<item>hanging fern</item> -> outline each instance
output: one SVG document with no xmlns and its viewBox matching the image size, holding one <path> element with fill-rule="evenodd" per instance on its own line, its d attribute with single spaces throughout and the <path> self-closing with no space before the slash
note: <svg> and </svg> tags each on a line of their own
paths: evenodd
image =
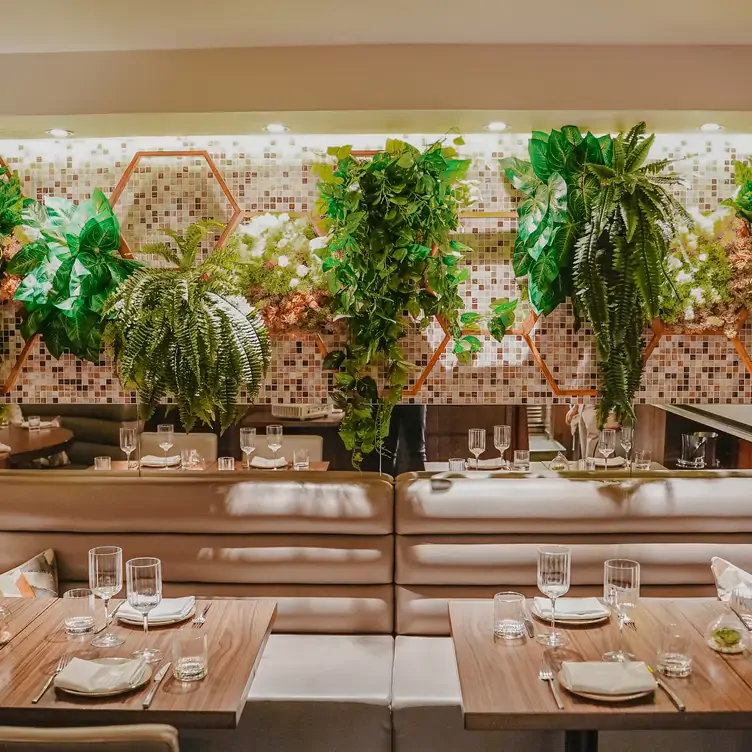
<svg viewBox="0 0 752 752">
<path fill-rule="evenodd" d="M 177 404 L 181 421 L 188 432 L 198 422 L 211 425 L 218 421 L 223 431 L 243 415 L 237 403 L 240 390 L 244 385 L 251 399 L 255 398 L 270 361 L 270 347 L 266 329 L 260 316 L 243 297 L 236 269 L 238 259 L 235 244 L 214 251 L 202 262 L 194 266 L 199 244 L 207 231 L 222 224 L 206 221 L 191 225 L 183 236 L 173 231 L 166 231 L 178 249 L 163 243 L 144 245 L 139 253 L 158 255 L 178 268 L 142 268 L 125 281 L 107 302 L 106 313 L 114 317 L 107 326 L 106 337 L 112 348 L 119 376 L 124 386 L 138 391 L 145 419 L 150 417 L 162 399 L 172 397 Z"/>
<path fill-rule="evenodd" d="M 671 283 L 664 267 L 671 241 L 680 224 L 692 224 L 684 207 L 665 188 L 682 183 L 679 173 L 665 171 L 672 162 L 667 159 L 645 165 L 655 135 L 645 137 L 646 125 L 642 122 L 613 140 L 613 157 L 611 165 L 586 164 L 586 172 L 598 180 L 598 192 L 589 191 L 584 198 L 588 222 L 576 245 L 573 266 L 574 291 L 577 305 L 587 318 L 595 333 L 601 395 L 598 421 L 603 422 L 612 410 L 619 419 L 634 418 L 633 398 L 640 386 L 642 371 L 642 335 L 646 321 L 658 315 L 663 292 Z"/>
</svg>

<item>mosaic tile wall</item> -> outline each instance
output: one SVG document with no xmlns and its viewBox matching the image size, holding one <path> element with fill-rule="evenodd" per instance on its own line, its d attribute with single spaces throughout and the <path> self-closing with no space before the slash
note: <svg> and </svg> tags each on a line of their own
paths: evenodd
<svg viewBox="0 0 752 752">
<path fill-rule="evenodd" d="M 76 200 L 85 198 L 98 186 L 109 196 L 136 150 L 206 149 L 212 156 L 241 208 L 249 211 L 280 210 L 311 211 L 316 197 L 316 184 L 310 168 L 332 144 L 351 143 L 357 149 L 380 148 L 384 136 L 245 136 L 241 137 L 131 139 L 0 142 L 0 155 L 21 175 L 27 195 L 60 195 Z M 181 228 L 198 218 L 228 219 L 231 208 L 204 159 L 189 157 L 154 157 L 141 162 L 115 207 L 129 245 L 135 249 L 142 243 L 159 239 L 161 228 Z M 501 344 L 485 337 L 484 349 L 472 367 L 460 367 L 450 352 L 443 355 L 414 401 L 430 403 L 537 403 L 566 402 L 571 398 L 555 396 L 521 337 L 509 337 Z M 696 338 L 673 336 L 662 340 L 647 366 L 640 402 L 749 402 L 752 398 L 752 381 L 724 337 Z M 37 343 L 8 399 L 14 401 L 133 402 L 133 395 L 122 391 L 107 359 L 97 367 L 66 356 L 57 362 Z M 662 135 L 657 139 L 652 157 L 687 157 L 677 168 L 685 174 L 689 186 L 680 193 L 686 204 L 709 210 L 733 191 L 733 160 L 752 153 L 752 136 L 704 136 Z M 490 298 L 519 294 L 511 266 L 515 220 L 473 219 L 464 222 L 460 238 L 474 249 L 467 259 L 472 276 L 463 291 L 467 309 L 485 312 Z M 276 341 L 272 368 L 259 397 L 265 403 L 326 401 L 331 376 L 320 371 L 321 358 L 312 339 Z M 550 317 L 538 322 L 532 337 L 561 388 L 595 388 L 594 345 L 586 329 L 574 334 L 570 312 L 562 306 Z M 497 164 L 501 156 L 526 154 L 527 135 L 483 135 L 468 137 L 462 152 L 473 159 L 472 178 L 479 180 L 484 201 L 475 208 L 487 211 L 514 210 L 519 200 L 504 181 Z M 23 343 L 16 331 L 18 323 L 10 307 L 0 308 L 0 382 L 4 381 Z M 409 337 L 405 349 L 421 371 L 444 336 L 439 326 L 434 325 Z M 752 323 L 741 332 L 746 348 L 752 348 Z M 430 136 L 408 136 L 416 146 L 427 141 Z M 517 324 L 521 324 L 526 312 L 521 305 Z"/>
</svg>

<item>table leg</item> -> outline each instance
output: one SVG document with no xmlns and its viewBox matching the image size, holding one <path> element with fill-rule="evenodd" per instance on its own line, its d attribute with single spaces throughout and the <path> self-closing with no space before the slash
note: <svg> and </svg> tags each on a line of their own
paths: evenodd
<svg viewBox="0 0 752 752">
<path fill-rule="evenodd" d="M 585 730 L 569 730 L 565 732 L 565 752 L 597 752 L 598 748 L 598 732 Z"/>
</svg>

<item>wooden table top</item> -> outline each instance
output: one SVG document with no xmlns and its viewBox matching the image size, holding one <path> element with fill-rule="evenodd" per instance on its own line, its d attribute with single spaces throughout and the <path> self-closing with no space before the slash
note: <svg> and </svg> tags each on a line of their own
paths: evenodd
<svg viewBox="0 0 752 752">
<path fill-rule="evenodd" d="M 11 464 L 16 464 L 51 455 L 64 450 L 72 443 L 74 435 L 70 430 L 59 427 L 42 428 L 37 430 L 32 430 L 10 425 L 0 429 L 0 443 L 11 447 L 8 459 Z"/>
<path fill-rule="evenodd" d="M 235 460 L 235 473 L 256 473 L 260 472 L 264 473 L 275 472 L 273 469 L 252 468 L 247 468 L 242 464 L 240 460 Z M 323 472 L 328 470 L 330 462 L 310 462 L 310 472 Z M 142 473 L 163 473 L 166 471 L 178 471 L 182 469 L 178 466 L 167 468 L 150 468 L 144 467 L 140 469 Z M 110 469 L 114 472 L 129 472 L 126 461 L 113 461 Z M 185 472 L 194 473 L 198 472 L 211 473 L 221 472 L 217 470 L 217 462 L 207 464 L 203 470 L 188 470 Z M 135 460 L 132 461 L 130 471 L 134 471 L 138 469 L 135 465 Z M 289 467 L 284 469 L 286 472 L 293 469 Z M 95 470 L 92 465 L 88 470 Z"/>
<path fill-rule="evenodd" d="M 182 683 L 172 676 L 172 666 L 161 684 L 149 709 L 143 710 L 141 704 L 153 682 L 134 692 L 109 698 L 89 699 L 66 694 L 51 687 L 38 704 L 32 706 L 31 701 L 64 654 L 84 658 L 107 657 L 128 657 L 136 650 L 146 646 L 160 648 L 165 660 L 172 660 L 172 638 L 179 626 L 151 627 L 146 637 L 141 627 L 113 624 L 113 631 L 125 637 L 125 643 L 117 648 L 95 649 L 90 646 L 91 636 L 69 637 L 63 632 L 64 599 L 49 599 L 35 603 L 49 603 L 32 622 L 17 632 L 0 653 L 0 724 L 34 726 L 83 726 L 113 724 L 164 723 L 179 727 L 233 729 L 238 724 L 257 666 L 276 617 L 275 601 L 242 599 L 214 599 L 202 631 L 209 637 L 208 677 L 198 682 Z M 161 664 L 152 664 L 153 674 L 158 670 Z M 198 600 L 197 611 L 207 602 Z M 13 599 L 0 599 L 2 605 Z"/>
<path fill-rule="evenodd" d="M 601 660 L 602 654 L 616 646 L 617 628 L 613 618 L 605 626 L 565 629 L 571 643 L 563 649 L 551 650 L 533 640 L 505 642 L 493 640 L 493 601 L 449 602 L 449 614 L 461 688 L 465 728 L 475 730 L 505 729 L 572 730 L 707 729 L 752 728 L 752 667 L 748 655 L 721 655 L 706 645 L 703 634 L 713 618 L 722 612 L 724 605 L 712 599 L 642 599 L 634 615 L 638 630 L 625 630 L 626 645 L 640 659 L 654 666 L 661 627 L 673 623 L 680 625 L 692 641 L 693 669 L 690 677 L 682 679 L 660 678 L 677 693 L 687 706 L 686 712 L 679 712 L 660 688 L 650 697 L 624 703 L 599 703 L 578 697 L 559 687 L 565 710 L 558 711 L 549 684 L 538 679 L 538 672 L 546 660 L 551 660 L 556 674 L 562 660 Z M 535 621 L 536 630 L 550 628 Z"/>
</svg>

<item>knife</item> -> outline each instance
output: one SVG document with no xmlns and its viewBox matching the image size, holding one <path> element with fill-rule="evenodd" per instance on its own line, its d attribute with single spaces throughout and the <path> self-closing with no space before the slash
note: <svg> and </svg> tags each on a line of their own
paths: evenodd
<svg viewBox="0 0 752 752">
<path fill-rule="evenodd" d="M 158 689 L 159 685 L 167 673 L 171 665 L 170 660 L 160 668 L 155 676 L 152 687 L 144 700 L 142 705 L 143 709 L 148 709 Z"/>
<path fill-rule="evenodd" d="M 657 675 L 654 669 L 647 663 L 645 664 L 650 673 L 652 674 L 658 688 L 662 689 L 667 695 L 678 711 L 682 712 L 686 711 L 686 706 L 682 700 L 677 696 L 675 692 L 666 685 Z"/>
</svg>

